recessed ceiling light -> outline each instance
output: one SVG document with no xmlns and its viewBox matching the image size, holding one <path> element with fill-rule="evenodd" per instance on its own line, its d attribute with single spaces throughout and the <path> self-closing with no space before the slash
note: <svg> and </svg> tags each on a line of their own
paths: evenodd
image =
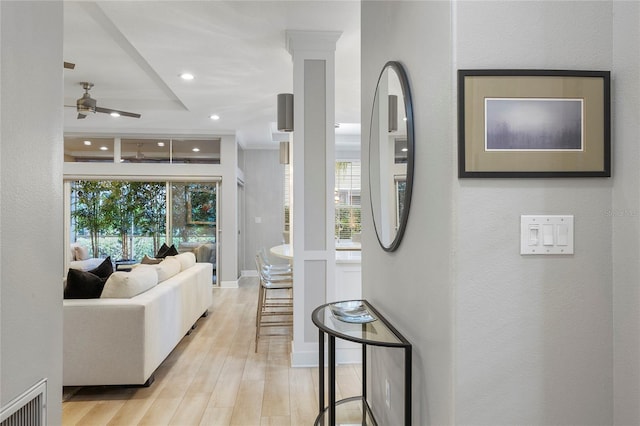
<svg viewBox="0 0 640 426">
<path fill-rule="evenodd" d="M 164 147 L 165 145 L 165 143 L 163 142 L 157 142 L 157 146 L 160 147 Z"/>
<path fill-rule="evenodd" d="M 113 117 L 120 117 L 120 114 L 117 112 L 112 112 L 109 114 Z"/>
<path fill-rule="evenodd" d="M 194 152 L 199 152 L 200 150 L 200 149 L 196 147 L 191 150 Z"/>
<path fill-rule="evenodd" d="M 403 121 L 407 121 L 407 117 L 405 117 L 404 116 Z"/>
<path fill-rule="evenodd" d="M 184 80 L 193 80 L 195 78 L 193 74 L 189 73 L 182 73 L 178 76 Z"/>
<path fill-rule="evenodd" d="M 219 120 L 220 118 L 220 116 L 216 114 L 213 114 L 209 116 L 210 119 L 215 120 Z"/>
<path fill-rule="evenodd" d="M 404 152 L 408 152 L 408 148 L 402 148 L 401 151 Z"/>
<path fill-rule="evenodd" d="M 105 151 L 109 150 L 107 149 L 109 148 L 105 146 L 101 146 L 100 149 L 100 150 Z"/>
<path fill-rule="evenodd" d="M 92 145 L 92 142 L 88 140 L 86 140 L 82 143 L 86 146 L 88 146 Z"/>
</svg>

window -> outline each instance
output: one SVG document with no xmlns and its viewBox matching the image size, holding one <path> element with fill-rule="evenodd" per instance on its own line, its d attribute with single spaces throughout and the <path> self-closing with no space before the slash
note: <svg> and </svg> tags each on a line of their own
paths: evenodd
<svg viewBox="0 0 640 426">
<path fill-rule="evenodd" d="M 112 260 L 127 259 L 140 259 L 145 255 L 152 257 L 157 253 L 162 243 L 173 244 L 180 250 L 180 246 L 208 244 L 214 246 L 216 241 L 217 196 L 218 182 L 188 183 L 79 180 L 71 183 L 71 241 L 79 242 L 88 248 L 92 257 L 102 257 L 111 256 Z M 211 255 L 205 261 L 215 260 L 215 256 Z"/>
<path fill-rule="evenodd" d="M 139 182 L 79 180 L 71 183 L 71 241 L 79 242 L 89 248 L 92 257 L 102 257 L 111 256 L 112 260 L 142 258 L 144 254 L 153 256 L 165 240 L 166 228 L 166 182 Z"/>
<path fill-rule="evenodd" d="M 178 164 L 182 163 L 197 164 L 220 164 L 221 158 L 221 142 L 220 138 L 206 139 L 186 139 L 164 138 L 153 139 L 129 138 L 98 138 L 65 136 L 64 143 L 65 162 L 93 162 L 146 163 L 169 163 Z"/>
<path fill-rule="evenodd" d="M 348 240 L 352 239 L 354 235 L 361 232 L 361 161 L 337 161 L 335 168 L 335 187 L 334 191 L 335 211 L 335 238 L 341 240 Z M 289 231 L 289 194 L 290 174 L 289 167 L 285 167 L 284 192 L 285 196 L 284 215 L 284 227 L 285 231 Z"/>
<path fill-rule="evenodd" d="M 351 240 L 355 234 L 361 233 L 361 206 L 360 202 L 361 194 L 361 165 L 360 161 L 337 161 L 335 169 L 335 202 L 336 206 L 335 213 L 335 238 L 342 240 L 344 239 Z"/>
</svg>

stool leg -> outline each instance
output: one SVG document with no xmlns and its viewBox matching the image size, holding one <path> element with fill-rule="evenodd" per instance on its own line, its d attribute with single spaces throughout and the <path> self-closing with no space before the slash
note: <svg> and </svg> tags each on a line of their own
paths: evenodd
<svg viewBox="0 0 640 426">
<path fill-rule="evenodd" d="M 257 349 L 261 323 L 262 319 L 262 311 L 263 313 L 262 305 L 264 300 L 265 294 L 264 295 L 265 289 L 261 284 L 259 290 L 259 296 L 257 312 L 256 319 L 256 324 L 255 347 L 255 351 L 257 354 Z"/>
</svg>

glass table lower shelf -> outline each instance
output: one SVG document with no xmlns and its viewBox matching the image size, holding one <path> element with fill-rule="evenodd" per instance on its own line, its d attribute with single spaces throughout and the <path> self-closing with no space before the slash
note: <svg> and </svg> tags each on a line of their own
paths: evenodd
<svg viewBox="0 0 640 426">
<path fill-rule="evenodd" d="M 359 395 L 341 400 L 336 402 L 335 408 L 336 412 L 336 426 L 377 426 L 369 407 L 367 403 Z M 324 411 L 319 414 L 313 426 L 322 426 L 329 425 L 329 415 L 327 406 Z"/>
</svg>

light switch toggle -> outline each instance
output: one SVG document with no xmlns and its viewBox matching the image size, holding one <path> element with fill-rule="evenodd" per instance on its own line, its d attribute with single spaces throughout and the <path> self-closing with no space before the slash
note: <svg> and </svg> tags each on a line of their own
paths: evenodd
<svg viewBox="0 0 640 426">
<path fill-rule="evenodd" d="M 560 246 L 567 246 L 569 241 L 569 230 L 567 225 L 565 224 L 560 224 L 558 225 L 557 226 L 557 245 Z"/>
<path fill-rule="evenodd" d="M 532 246 L 537 246 L 539 241 L 539 225 L 535 224 L 536 225 L 529 225 L 529 245 Z"/>
<path fill-rule="evenodd" d="M 554 225 L 549 224 L 545 224 L 542 226 L 543 230 L 543 245 L 546 246 L 553 246 L 554 244 L 553 231 Z"/>
<path fill-rule="evenodd" d="M 521 246 L 520 253 L 524 255 L 565 255 L 574 253 L 574 215 L 521 215 Z"/>
</svg>

